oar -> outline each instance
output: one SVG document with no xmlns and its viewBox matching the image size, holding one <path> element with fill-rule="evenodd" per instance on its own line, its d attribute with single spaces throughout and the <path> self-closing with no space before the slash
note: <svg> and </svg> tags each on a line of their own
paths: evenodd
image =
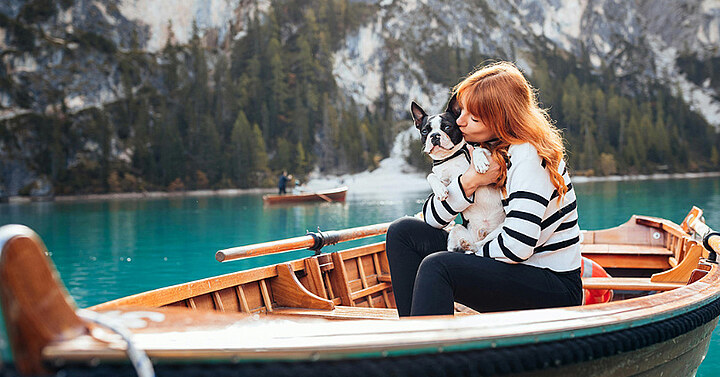
<svg viewBox="0 0 720 377">
<path fill-rule="evenodd" d="M 333 200 L 325 195 L 324 194 L 316 193 L 317 196 L 328 202 L 333 202 Z"/>
<path fill-rule="evenodd" d="M 698 208 L 697 212 L 695 206 L 686 219 L 687 226 L 697 234 L 702 237 L 703 245 L 709 252 L 708 260 L 716 263 L 717 253 L 720 253 L 720 233 L 713 230 L 706 225 L 703 220 L 701 214 L 703 213 Z"/>
<path fill-rule="evenodd" d="M 303 249 L 318 250 L 324 246 L 331 245 L 338 243 L 387 233 L 386 232 L 391 222 L 334 231 L 320 231 L 303 236 L 280 240 L 220 250 L 216 252 L 216 259 L 221 262 L 225 262 L 238 259 L 257 256 Z"/>
</svg>

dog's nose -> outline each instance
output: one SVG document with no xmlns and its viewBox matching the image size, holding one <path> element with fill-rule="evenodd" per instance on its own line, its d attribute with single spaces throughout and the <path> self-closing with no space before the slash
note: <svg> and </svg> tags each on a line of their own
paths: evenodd
<svg viewBox="0 0 720 377">
<path fill-rule="evenodd" d="M 438 134 L 433 134 L 429 137 L 431 138 L 431 143 L 434 145 L 440 145 L 440 135 Z"/>
</svg>

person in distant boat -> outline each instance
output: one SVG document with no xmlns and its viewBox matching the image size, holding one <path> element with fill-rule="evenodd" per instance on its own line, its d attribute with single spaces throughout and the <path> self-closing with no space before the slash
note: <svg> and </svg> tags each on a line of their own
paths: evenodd
<svg viewBox="0 0 720 377">
<path fill-rule="evenodd" d="M 553 124 L 546 111 L 539 107 L 534 90 L 522 74 L 512 63 L 500 62 L 478 69 L 453 88 L 462 108 L 456 121 L 468 143 L 493 142 L 495 149 L 504 148 L 507 158 L 494 153 L 489 170 L 484 174 L 476 173 L 472 162 L 469 169 L 448 186 L 449 197 L 441 202 L 432 193 L 423 205 L 423 219 L 408 217 L 398 219 L 389 226 L 386 238 L 386 250 L 389 262 L 396 305 L 400 316 L 421 315 L 446 315 L 454 313 L 454 301 L 481 312 L 487 312 L 578 305 L 582 302 L 580 239 L 576 199 L 564 160 L 564 147 L 560 132 Z M 505 188 L 503 203 L 506 219 L 498 228 L 477 244 L 477 253 L 447 251 L 448 232 L 443 229 L 474 201 L 475 189 L 492 184 Z"/>
<path fill-rule="evenodd" d="M 287 183 L 292 179 L 292 175 L 288 175 L 287 171 L 283 170 L 282 174 L 279 178 L 278 183 L 279 196 L 280 195 L 286 194 Z"/>
</svg>

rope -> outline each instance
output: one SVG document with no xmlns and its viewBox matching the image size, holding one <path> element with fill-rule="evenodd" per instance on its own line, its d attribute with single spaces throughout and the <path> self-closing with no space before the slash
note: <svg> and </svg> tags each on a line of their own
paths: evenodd
<svg viewBox="0 0 720 377">
<path fill-rule="evenodd" d="M 75 312 L 82 319 L 92 322 L 109 329 L 118 334 L 127 343 L 126 353 L 139 377 L 154 377 L 155 373 L 153 368 L 152 363 L 144 351 L 135 345 L 132 334 L 128 329 L 117 321 L 106 317 L 96 312 L 89 310 L 80 309 Z"/>
</svg>

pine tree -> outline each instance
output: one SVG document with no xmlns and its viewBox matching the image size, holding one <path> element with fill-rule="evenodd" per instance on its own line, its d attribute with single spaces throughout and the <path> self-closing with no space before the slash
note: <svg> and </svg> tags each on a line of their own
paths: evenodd
<svg viewBox="0 0 720 377">
<path fill-rule="evenodd" d="M 218 132 L 212 119 L 209 115 L 202 115 L 198 132 L 197 153 L 195 156 L 196 162 L 194 171 L 199 170 L 207 174 L 209 179 L 212 183 L 217 182 L 220 172 L 218 168 L 219 164 L 220 140 Z"/>
<path fill-rule="evenodd" d="M 563 83 L 563 91 L 561 103 L 564 125 L 570 132 L 577 132 L 581 120 L 581 116 L 579 99 L 580 95 L 580 87 L 577 79 L 572 73 L 566 77 Z"/>
<path fill-rule="evenodd" d="M 168 111 L 164 101 L 162 101 L 160 113 L 161 115 L 159 126 L 156 130 L 154 143 L 157 147 L 157 152 L 154 158 L 157 162 L 159 173 L 161 179 L 160 183 L 164 186 L 168 185 L 174 180 L 183 176 L 185 167 L 185 151 L 181 136 L 178 127 L 177 117 L 174 112 Z"/>
<path fill-rule="evenodd" d="M 301 142 L 297 142 L 295 148 L 295 154 L 293 170 L 295 175 L 301 178 L 305 176 L 308 172 L 308 163 L 306 155 L 305 150 Z"/>
<path fill-rule="evenodd" d="M 269 174 L 268 163 L 268 157 L 264 140 L 262 133 L 258 125 L 256 123 L 253 127 L 252 139 L 250 144 L 251 148 L 251 174 L 253 178 L 250 182 L 254 185 L 262 186 L 267 179 Z"/>
<path fill-rule="evenodd" d="M 243 111 L 239 111 L 231 133 L 229 148 L 230 152 L 229 154 L 230 158 L 228 169 L 228 174 L 235 183 L 241 187 L 248 187 L 250 183 L 250 174 L 252 167 L 252 154 L 253 150 L 251 143 L 255 138 L 253 130 Z"/>
<path fill-rule="evenodd" d="M 293 157 L 295 153 L 293 145 L 287 139 L 283 138 L 278 138 L 276 148 L 276 152 L 274 157 L 272 161 L 272 169 L 278 171 L 287 170 L 291 170 L 294 164 L 293 161 Z"/>
<path fill-rule="evenodd" d="M 281 120 L 286 114 L 286 103 L 288 92 L 286 77 L 286 71 L 283 64 L 282 49 L 280 43 L 277 39 L 271 38 L 268 44 L 267 50 L 268 78 L 266 82 L 266 89 L 267 91 L 266 102 L 269 114 L 269 122 L 266 137 L 272 138 L 278 135 L 285 124 Z"/>
<path fill-rule="evenodd" d="M 237 113 L 236 104 L 236 96 L 234 84 L 230 73 L 230 69 L 227 58 L 222 54 L 219 58 L 215 68 L 214 77 L 213 109 L 212 113 L 214 122 L 217 127 L 221 137 L 225 140 L 229 137 L 232 129 L 233 121 L 232 116 Z"/>
</svg>

